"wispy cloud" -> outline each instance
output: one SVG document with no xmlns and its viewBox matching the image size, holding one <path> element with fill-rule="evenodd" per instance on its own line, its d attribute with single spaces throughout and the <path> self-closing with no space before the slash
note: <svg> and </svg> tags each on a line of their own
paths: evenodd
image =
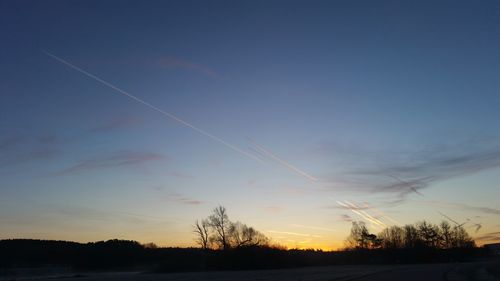
<svg viewBox="0 0 500 281">
<path fill-rule="evenodd" d="M 348 222 L 352 222 L 355 220 L 352 217 L 347 214 L 341 214 L 340 216 L 339 214 L 339 219 L 338 219 L 339 221 Z"/>
<path fill-rule="evenodd" d="M 155 64 L 163 68 L 174 68 L 197 72 L 213 78 L 219 77 L 219 75 L 216 71 L 209 67 L 201 64 L 175 57 L 166 57 L 158 59 Z"/>
<path fill-rule="evenodd" d="M 16 146 L 26 140 L 25 139 L 23 136 L 15 134 L 16 135 L 12 135 L 6 136 L 1 139 L 0 140 L 0 151 L 6 150 Z"/>
<path fill-rule="evenodd" d="M 177 171 L 173 171 L 168 173 L 170 174 L 168 175 L 172 175 L 171 176 L 183 179 L 193 179 L 197 178 L 193 175 L 192 175 Z"/>
<path fill-rule="evenodd" d="M 316 226 L 305 225 L 299 224 L 291 224 L 291 226 L 301 228 L 316 230 L 332 232 L 336 231 L 335 230 L 328 228 Z"/>
<path fill-rule="evenodd" d="M 142 223 L 150 221 L 162 222 L 173 221 L 173 218 L 161 217 L 127 211 L 117 210 L 105 210 L 93 207 L 73 205 L 57 204 L 59 205 L 53 205 L 45 206 L 47 212 L 70 218 L 74 220 L 112 221 L 110 222 L 125 221 L 133 223 Z"/>
<path fill-rule="evenodd" d="M 200 205 L 205 203 L 204 201 L 193 199 L 176 193 L 172 193 L 167 196 L 167 200 L 173 202 L 181 204 L 190 205 Z"/>
<path fill-rule="evenodd" d="M 59 148 L 55 145 L 58 139 L 54 136 L 49 134 L 35 135 L 31 135 L 16 133 L 6 133 L 2 138 L 0 135 L 0 167 L 5 167 L 13 165 L 21 164 L 33 161 L 51 159 L 55 157 L 60 153 Z"/>
<path fill-rule="evenodd" d="M 500 210 L 498 209 L 488 207 L 480 206 L 476 206 L 470 205 L 463 203 L 445 202 L 441 201 L 415 201 L 417 202 L 426 205 L 441 208 L 446 208 L 463 210 L 479 212 L 487 214 L 500 215 Z"/>
<path fill-rule="evenodd" d="M 392 193 L 403 199 L 412 194 L 417 194 L 423 196 L 422 191 L 436 182 L 471 174 L 489 169 L 500 167 L 500 145 L 498 139 L 475 139 L 454 144 L 429 146 L 420 150 L 406 151 L 375 151 L 352 147 L 344 147 L 338 148 L 333 145 L 322 146 L 321 152 L 326 154 L 329 150 L 330 158 L 340 160 L 342 170 L 331 176 L 333 185 L 338 186 L 335 182 L 339 182 L 347 188 L 363 191 Z"/>
<path fill-rule="evenodd" d="M 148 162 L 161 160 L 165 160 L 166 158 L 164 155 L 156 153 L 147 152 L 119 151 L 113 153 L 109 155 L 100 156 L 92 158 L 79 161 L 78 163 L 63 169 L 53 174 L 56 175 L 64 175 L 76 173 L 84 171 L 106 168 L 110 168 L 128 166 L 132 166 L 137 165 Z"/>
<path fill-rule="evenodd" d="M 299 233 L 295 232 L 283 231 L 270 230 L 267 232 L 275 234 L 281 234 L 295 236 L 306 237 L 323 238 L 321 237 L 323 236 L 319 235 L 304 233 Z"/>
<path fill-rule="evenodd" d="M 139 123 L 139 119 L 138 118 L 130 117 L 125 117 L 123 118 L 119 118 L 107 123 L 91 128 L 89 131 L 95 133 L 103 133 L 125 128 L 133 126 Z"/>
<path fill-rule="evenodd" d="M 481 236 L 475 237 L 476 240 L 491 241 L 500 241 L 500 232 L 492 232 L 485 234 Z"/>
</svg>

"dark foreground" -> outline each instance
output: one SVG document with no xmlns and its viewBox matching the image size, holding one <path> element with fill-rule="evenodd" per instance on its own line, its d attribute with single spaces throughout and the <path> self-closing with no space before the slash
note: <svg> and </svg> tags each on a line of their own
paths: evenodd
<svg viewBox="0 0 500 281">
<path fill-rule="evenodd" d="M 362 265 L 358 266 L 354 265 L 338 266 L 312 267 L 276 270 L 230 271 L 206 272 L 150 274 L 134 272 L 88 273 L 69 273 L 57 276 L 47 276 L 13 277 L 3 276 L 0 280 L 54 280 L 107 281 L 115 280 L 134 281 L 200 281 L 204 280 L 221 281 L 231 281 L 235 280 L 250 281 L 288 281 L 292 280 L 303 281 L 336 281 L 359 280 L 363 281 L 394 280 L 415 281 L 419 280 L 430 281 L 438 280 L 457 281 L 467 280 L 490 281 L 499 280 L 500 261 L 496 260 L 479 262 L 432 264 L 404 265 Z"/>
</svg>

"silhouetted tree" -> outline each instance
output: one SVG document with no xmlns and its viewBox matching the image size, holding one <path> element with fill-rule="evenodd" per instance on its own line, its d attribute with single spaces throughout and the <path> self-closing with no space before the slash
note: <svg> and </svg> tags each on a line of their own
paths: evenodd
<svg viewBox="0 0 500 281">
<path fill-rule="evenodd" d="M 347 240 L 347 247 L 353 249 L 371 249 L 378 248 L 381 244 L 381 240 L 374 234 L 370 234 L 364 222 L 353 222 L 350 234 Z"/>
<path fill-rule="evenodd" d="M 438 248 L 439 244 L 440 237 L 439 236 L 439 230 L 437 226 L 426 222 L 427 221 L 423 221 L 419 223 L 417 223 L 417 225 L 418 233 L 421 240 L 424 244 L 426 246 L 432 248 Z"/>
<path fill-rule="evenodd" d="M 398 226 L 392 226 L 385 229 L 380 233 L 378 235 L 379 239 L 381 239 L 381 247 L 387 249 L 396 249 L 403 248 L 404 246 L 404 229 Z"/>
<path fill-rule="evenodd" d="M 448 249 L 453 247 L 453 239 L 452 234 L 453 236 L 452 230 L 450 224 L 446 221 L 442 221 L 440 225 L 440 236 L 441 248 Z"/>
<path fill-rule="evenodd" d="M 378 235 L 381 240 L 382 248 L 389 249 L 393 248 L 397 249 L 402 248 L 412 248 L 421 247 L 439 249 L 464 248 L 469 248 L 475 246 L 473 239 L 469 235 L 462 226 L 458 225 L 452 228 L 448 222 L 444 221 L 437 225 L 436 225 L 424 221 L 411 225 L 405 225 L 404 227 L 394 226 L 385 229 Z"/>
<path fill-rule="evenodd" d="M 231 222 L 228 216 L 226 209 L 222 206 L 218 206 L 217 208 L 213 209 L 212 214 L 206 219 L 201 220 L 201 222 L 196 221 L 194 225 L 194 231 L 196 234 L 196 241 L 203 249 L 207 249 L 211 247 L 218 249 L 226 250 L 232 248 L 237 248 L 257 246 L 268 246 L 270 240 L 262 233 L 240 222 Z"/>
<path fill-rule="evenodd" d="M 451 243 L 452 247 L 457 248 L 470 248 L 475 247 L 475 243 L 474 241 L 465 230 L 462 226 L 458 225 L 454 227 L 453 226 L 452 235 L 452 241 Z"/>
<path fill-rule="evenodd" d="M 231 223 L 229 231 L 230 245 L 234 248 L 252 246 L 261 246 L 269 244 L 269 239 L 263 234 L 253 228 L 246 225 L 240 222 Z"/>
<path fill-rule="evenodd" d="M 200 245 L 202 249 L 207 249 L 209 248 L 210 238 L 210 231 L 209 229 L 210 225 L 207 219 L 203 219 L 200 223 L 197 219 L 194 226 L 194 231 L 197 235 L 196 242 Z"/>
<path fill-rule="evenodd" d="M 226 209 L 222 206 L 219 206 L 214 209 L 212 214 L 208 218 L 209 225 L 214 229 L 215 235 L 212 236 L 210 240 L 221 249 L 226 250 L 230 248 L 230 245 L 228 239 L 228 233 L 231 227 L 231 223 L 228 217 Z"/>
<path fill-rule="evenodd" d="M 403 227 L 404 233 L 404 241 L 403 243 L 405 248 L 414 248 L 421 244 L 421 242 L 417 228 L 413 225 L 406 225 Z"/>
</svg>

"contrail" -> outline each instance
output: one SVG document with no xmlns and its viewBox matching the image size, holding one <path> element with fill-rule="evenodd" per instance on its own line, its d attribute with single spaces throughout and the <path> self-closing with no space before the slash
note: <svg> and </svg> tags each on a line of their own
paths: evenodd
<svg viewBox="0 0 500 281">
<path fill-rule="evenodd" d="M 388 226 L 383 222 L 377 218 L 376 218 L 367 212 L 368 211 L 363 210 L 358 206 L 346 200 L 344 200 L 345 203 L 349 205 L 353 208 L 352 210 L 357 209 L 355 210 L 362 214 L 367 218 L 372 219 L 369 221 L 372 221 L 383 228 Z"/>
<path fill-rule="evenodd" d="M 387 227 L 387 225 L 378 219 L 372 216 L 366 212 L 362 210 L 359 209 L 359 207 L 352 203 L 347 201 L 342 202 L 338 201 L 337 202 L 338 204 L 344 207 L 349 209 L 349 210 L 363 218 L 368 221 L 372 223 L 372 225 L 375 225 L 382 228 Z"/>
<path fill-rule="evenodd" d="M 476 233 L 482 228 L 482 224 L 480 223 L 476 223 L 474 224 L 468 228 L 473 227 L 477 228 L 475 229 L 475 233 Z"/>
<path fill-rule="evenodd" d="M 303 171 L 284 160 L 275 155 L 265 148 L 258 144 L 250 138 L 247 139 L 256 147 L 259 152 L 271 158 L 282 165 L 302 176 L 305 177 L 311 181 L 316 182 L 317 178 Z"/>
<path fill-rule="evenodd" d="M 377 213 L 378 213 L 379 216 L 385 218 L 390 221 L 397 225 L 401 225 L 402 224 L 398 221 L 389 216 L 379 209 L 369 204 L 365 204 L 367 203 L 363 204 L 367 207 L 368 207 L 373 211 Z"/>
<path fill-rule="evenodd" d="M 215 141 L 220 143 L 229 148 L 245 156 L 260 162 L 263 162 L 253 155 L 247 152 L 242 150 L 231 144 L 191 124 L 174 115 L 156 107 L 149 103 L 110 83 L 106 81 L 63 59 L 44 50 L 41 51 L 48 56 L 73 69 L 95 80 L 116 91 L 125 96 L 150 108 L 185 126 L 190 128 L 195 131 L 205 136 L 210 138 Z"/>
<path fill-rule="evenodd" d="M 455 224 L 459 227 L 460 227 L 467 223 L 468 222 L 465 222 L 461 224 L 460 224 L 456 221 L 451 218 L 443 213 L 439 211 L 437 211 L 438 213 L 447 219 Z"/>
</svg>

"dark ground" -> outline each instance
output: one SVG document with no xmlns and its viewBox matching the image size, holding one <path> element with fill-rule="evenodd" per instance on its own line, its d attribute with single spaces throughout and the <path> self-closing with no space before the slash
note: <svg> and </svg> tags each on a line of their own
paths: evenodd
<svg viewBox="0 0 500 281">
<path fill-rule="evenodd" d="M 15 279 L 1 276 L 0 280 L 42 280 L 46 281 L 55 279 L 64 280 L 97 281 L 109 281 L 113 280 L 136 281 L 200 281 L 204 280 L 213 281 L 231 281 L 235 280 L 250 281 L 344 281 L 352 280 L 369 281 L 389 281 L 393 280 L 414 281 L 433 281 L 437 280 L 454 281 L 470 280 L 481 281 L 499 280 L 500 260 L 496 259 L 478 262 L 401 265 L 352 265 L 298 268 L 292 269 L 270 270 L 235 271 L 192 272 L 188 273 L 169 273 L 149 274 L 134 272 L 83 273 L 68 273 L 58 276 L 37 277 L 23 278 L 19 276 Z"/>
</svg>

